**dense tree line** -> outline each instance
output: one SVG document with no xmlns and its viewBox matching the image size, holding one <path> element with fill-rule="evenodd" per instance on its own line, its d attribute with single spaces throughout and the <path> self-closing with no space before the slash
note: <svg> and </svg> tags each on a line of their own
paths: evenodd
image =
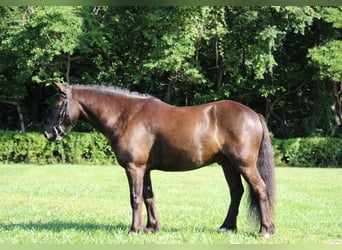
<svg viewBox="0 0 342 250">
<path fill-rule="evenodd" d="M 18 102 L 23 110 L 25 121 L 31 131 L 41 129 L 53 91 L 49 85 L 53 80 L 73 84 L 103 84 L 120 86 L 132 90 L 151 94 L 175 105 L 191 105 L 227 98 L 241 102 L 264 114 L 273 133 L 278 137 L 309 136 L 313 135 L 330 136 L 341 136 L 342 113 L 341 109 L 342 95 L 342 7 L 230 7 L 78 7 L 27 6 L 23 7 L 0 7 L 0 129 L 13 128 L 16 118 L 9 115 L 9 106 L 3 101 Z"/>
</svg>

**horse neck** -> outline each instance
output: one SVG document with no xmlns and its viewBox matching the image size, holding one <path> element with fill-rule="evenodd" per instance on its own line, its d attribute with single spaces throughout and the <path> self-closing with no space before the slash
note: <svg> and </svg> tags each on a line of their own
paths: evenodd
<svg viewBox="0 0 342 250">
<path fill-rule="evenodd" d="M 99 92 L 93 90 L 73 89 L 73 98 L 79 103 L 80 109 L 80 119 L 82 119 L 107 136 L 112 136 L 114 131 L 118 130 L 118 126 L 122 125 L 125 121 L 123 113 L 127 113 L 127 107 L 124 105 L 122 96 L 117 95 L 117 96 L 109 93 L 105 93 Z"/>
</svg>

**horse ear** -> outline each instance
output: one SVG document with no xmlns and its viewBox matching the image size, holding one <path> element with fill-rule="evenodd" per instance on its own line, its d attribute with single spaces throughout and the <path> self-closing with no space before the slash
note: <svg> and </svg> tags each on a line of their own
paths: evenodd
<svg viewBox="0 0 342 250">
<path fill-rule="evenodd" d="M 67 93 L 67 89 L 65 85 L 61 84 L 62 83 L 53 82 L 53 84 L 57 89 L 60 93 L 65 94 Z"/>
</svg>

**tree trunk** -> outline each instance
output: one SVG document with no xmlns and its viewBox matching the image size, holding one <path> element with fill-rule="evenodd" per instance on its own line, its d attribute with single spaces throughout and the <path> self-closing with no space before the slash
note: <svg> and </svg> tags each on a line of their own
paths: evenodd
<svg viewBox="0 0 342 250">
<path fill-rule="evenodd" d="M 341 83 L 337 83 L 333 82 L 332 85 L 332 90 L 333 102 L 332 109 L 336 123 L 338 126 L 342 126 L 342 81 Z"/>
<path fill-rule="evenodd" d="M 23 115 L 21 111 L 20 105 L 16 102 L 6 101 L 0 101 L 2 103 L 3 103 L 15 106 L 17 110 L 19 123 L 20 132 L 23 133 L 25 133 L 25 129 Z"/>
<path fill-rule="evenodd" d="M 222 67 L 219 67 L 217 71 L 217 75 L 216 88 L 217 91 L 220 91 L 222 84 L 223 75 L 224 71 Z"/>
<path fill-rule="evenodd" d="M 164 97 L 165 102 L 170 103 L 172 94 L 173 83 L 174 79 L 173 81 L 172 76 L 169 80 L 167 87 L 167 90 L 165 94 L 165 99 Z"/>
<path fill-rule="evenodd" d="M 67 83 L 70 84 L 70 75 L 71 61 L 70 54 L 68 54 L 67 59 L 67 64 L 66 79 Z"/>
</svg>

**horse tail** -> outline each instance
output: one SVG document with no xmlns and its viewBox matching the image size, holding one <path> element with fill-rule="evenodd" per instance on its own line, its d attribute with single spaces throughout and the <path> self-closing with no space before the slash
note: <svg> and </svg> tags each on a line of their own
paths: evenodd
<svg viewBox="0 0 342 250">
<path fill-rule="evenodd" d="M 275 186 L 274 161 L 271 141 L 265 118 L 260 114 L 258 114 L 263 130 L 262 142 L 259 149 L 259 153 L 257 163 L 257 168 L 260 175 L 266 186 L 266 192 L 269 203 L 269 206 L 272 214 L 274 209 L 275 195 Z M 259 199 L 254 192 L 250 186 L 249 200 L 249 204 L 250 212 L 252 218 L 257 219 L 260 215 L 260 208 Z"/>
</svg>

